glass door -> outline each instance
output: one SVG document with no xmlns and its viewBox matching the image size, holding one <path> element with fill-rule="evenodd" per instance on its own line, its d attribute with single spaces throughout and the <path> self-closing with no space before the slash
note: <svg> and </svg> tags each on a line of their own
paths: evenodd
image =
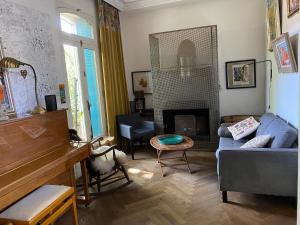
<svg viewBox="0 0 300 225">
<path fill-rule="evenodd" d="M 80 137 L 86 140 L 88 136 L 87 135 L 86 123 L 85 118 L 84 109 L 82 84 L 81 80 L 80 67 L 79 47 L 74 45 L 64 44 L 64 48 L 65 60 L 67 75 L 68 86 L 70 105 L 69 112 L 71 113 L 72 121 L 72 128 L 78 131 Z"/>
<path fill-rule="evenodd" d="M 102 122 L 100 91 L 100 83 L 98 79 L 97 56 L 95 50 L 91 47 L 86 47 L 82 44 L 69 41 L 63 45 L 64 49 L 68 83 L 68 87 L 70 103 L 69 116 L 72 116 L 72 127 L 78 131 L 79 136 L 86 140 L 92 139 L 94 137 L 100 136 L 104 134 Z"/>
<path fill-rule="evenodd" d="M 84 48 L 85 73 L 86 81 L 87 85 L 88 101 L 88 106 L 90 118 L 91 127 L 91 131 L 92 137 L 96 137 L 102 135 L 103 135 L 101 116 L 100 95 L 99 88 L 100 86 L 97 77 L 96 55 L 94 49 Z"/>
</svg>

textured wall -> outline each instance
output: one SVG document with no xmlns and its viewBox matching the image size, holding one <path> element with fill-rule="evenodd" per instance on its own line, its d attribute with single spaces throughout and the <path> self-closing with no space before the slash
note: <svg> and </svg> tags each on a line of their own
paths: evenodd
<svg viewBox="0 0 300 225">
<path fill-rule="evenodd" d="M 149 34 L 181 29 L 210 25 L 218 25 L 219 64 L 219 79 L 221 87 L 220 92 L 220 115 L 245 114 L 260 114 L 265 112 L 265 65 L 257 65 L 257 88 L 229 90 L 226 89 L 225 70 L 225 62 L 235 60 L 254 59 L 261 60 L 266 58 L 266 39 L 265 0 L 201 0 L 197 1 L 182 1 L 177 5 L 171 5 L 144 10 L 138 10 L 127 12 L 121 12 L 121 26 L 125 65 L 129 92 L 129 96 L 133 98 L 131 86 L 131 72 L 138 70 L 147 70 L 151 69 L 150 60 L 149 43 L 148 38 Z M 151 107 L 151 97 L 147 98 L 148 107 Z"/>
<path fill-rule="evenodd" d="M 299 85 L 299 73 L 291 73 L 279 74 L 277 66 L 275 59 L 274 53 L 267 51 L 267 58 L 273 60 L 273 78 L 271 94 L 270 100 L 271 106 L 271 111 L 276 114 L 283 118 L 292 124 L 296 127 L 299 127 L 299 113 L 300 115 L 299 106 L 300 108 L 299 100 L 300 102 L 299 93 L 300 90 Z M 300 13 L 296 14 L 290 18 L 287 17 L 287 1 L 282 0 L 282 33 L 288 32 L 290 36 L 291 41 L 296 58 L 297 59 L 298 54 L 300 23 Z"/>
<path fill-rule="evenodd" d="M 153 83 L 153 104 L 155 116 L 155 120 L 159 128 L 163 129 L 163 120 L 162 111 L 169 109 L 195 109 L 208 108 L 210 111 L 210 124 L 212 137 L 216 134 L 219 118 L 219 97 L 218 64 L 217 41 L 217 26 L 198 28 L 169 32 L 161 33 L 150 35 L 150 46 L 152 67 Z M 178 50 L 181 43 L 186 40 L 194 42 L 195 52 L 194 64 L 190 67 L 191 77 L 181 77 L 181 69 L 178 64 Z"/>
<path fill-rule="evenodd" d="M 42 103 L 46 94 L 55 94 L 57 81 L 58 71 L 56 63 L 54 46 L 49 15 L 16 3 L 4 0 L 0 0 L 0 37 L 2 37 L 4 48 L 4 52 L 5 56 L 10 56 L 33 65 L 36 70 L 38 79 L 38 95 Z M 28 77 L 24 80 L 20 75 L 20 70 L 16 69 L 9 71 L 9 79 L 11 84 L 13 99 L 17 113 L 23 113 L 34 108 L 36 104 L 35 99 L 33 74 L 30 68 L 26 67 L 20 69 L 27 69 L 28 73 Z"/>
<path fill-rule="evenodd" d="M 39 98 L 44 106 L 44 94 L 55 94 L 59 97 L 58 83 L 63 83 L 67 84 L 63 50 L 62 46 L 63 42 L 61 34 L 59 18 L 58 12 L 58 8 L 65 8 L 76 11 L 77 9 L 93 21 L 96 21 L 95 0 L 1 0 L 0 1 L 0 37 L 3 37 L 3 42 L 5 49 L 5 55 L 14 57 L 33 65 L 36 69 L 39 85 Z M 29 77 L 25 80 L 19 76 L 19 70 L 11 70 L 12 91 L 15 102 L 16 110 L 20 113 L 31 109 L 35 104 L 33 88 L 33 78 L 30 69 L 28 69 Z M 58 99 L 58 107 L 68 108 L 68 104 L 61 104 Z"/>
</svg>

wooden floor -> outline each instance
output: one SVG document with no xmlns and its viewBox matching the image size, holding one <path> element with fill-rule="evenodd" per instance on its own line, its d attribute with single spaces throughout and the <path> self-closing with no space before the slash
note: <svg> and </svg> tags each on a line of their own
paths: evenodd
<svg viewBox="0 0 300 225">
<path fill-rule="evenodd" d="M 79 207 L 79 225 L 178 225 L 292 225 L 296 225 L 296 210 L 291 203 L 291 199 L 285 198 L 256 195 L 228 192 L 229 203 L 225 204 L 220 201 L 220 194 L 218 190 L 218 186 L 214 153 L 192 152 L 188 152 L 188 157 L 190 161 L 193 174 L 188 174 L 186 166 L 178 166 L 176 170 L 172 168 L 166 168 L 167 176 L 162 178 L 159 168 L 155 159 L 154 151 L 149 150 L 138 153 L 135 161 L 130 161 L 127 168 L 130 176 L 133 182 L 114 191 L 110 191 L 96 195 L 94 200 L 88 208 Z M 68 213 L 55 224 L 62 225 L 71 225 L 71 217 Z M 126 183 L 121 181 L 118 185 Z"/>
</svg>

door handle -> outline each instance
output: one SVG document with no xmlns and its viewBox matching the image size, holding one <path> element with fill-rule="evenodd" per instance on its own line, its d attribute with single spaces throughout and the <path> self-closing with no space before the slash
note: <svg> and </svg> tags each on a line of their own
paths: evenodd
<svg viewBox="0 0 300 225">
<path fill-rule="evenodd" d="M 87 99 L 87 106 L 90 113 L 91 110 L 91 105 L 89 101 Z"/>
</svg>

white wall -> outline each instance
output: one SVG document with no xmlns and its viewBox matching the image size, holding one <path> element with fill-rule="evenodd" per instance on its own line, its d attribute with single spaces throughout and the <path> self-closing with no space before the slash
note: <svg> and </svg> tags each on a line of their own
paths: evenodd
<svg viewBox="0 0 300 225">
<path fill-rule="evenodd" d="M 299 178 L 300 171 L 300 167 L 299 163 L 300 159 L 300 154 L 298 154 L 298 197 L 297 201 L 298 205 L 297 208 L 297 224 L 300 225 L 300 176 Z M 298 53 L 300 52 L 300 40 L 299 38 L 298 45 Z M 298 54 L 298 61 L 298 65 L 300 65 L 300 54 Z M 298 100 L 299 107 L 298 110 L 300 110 L 300 97 Z M 298 140 L 300 140 L 300 134 L 298 131 Z M 300 119 L 298 122 L 298 129 L 300 126 Z M 299 78 L 298 87 L 300 87 L 300 80 Z M 300 72 L 298 69 L 298 74 L 300 77 Z M 299 34 L 300 36 L 300 32 L 299 30 Z M 298 150 L 299 152 L 299 147 Z M 300 24 L 299 25 L 300 27 Z"/>
<path fill-rule="evenodd" d="M 157 8 L 149 10 L 121 12 L 121 25 L 125 65 L 128 87 L 129 96 L 133 99 L 131 79 L 131 72 L 139 70 L 149 70 L 151 67 L 150 63 L 148 35 L 154 33 L 217 24 L 218 28 L 219 50 L 219 73 L 220 83 L 222 87 L 220 93 L 220 107 L 221 115 L 242 114 L 261 114 L 265 112 L 265 74 L 264 65 L 257 66 L 257 89 L 226 90 L 225 71 L 225 61 L 240 60 L 255 58 L 258 60 L 265 59 L 266 52 L 265 35 L 266 26 L 264 1 L 260 0 L 203 0 L 196 3 L 188 3 L 171 7 Z M 151 99 L 148 103 L 148 107 L 151 107 Z"/>
<path fill-rule="evenodd" d="M 271 111 L 276 114 L 283 118 L 292 124 L 296 127 L 298 127 L 299 119 L 299 81 L 299 73 L 291 73 L 279 74 L 277 65 L 275 59 L 274 53 L 267 51 L 267 57 L 273 61 L 273 78 L 271 96 Z M 298 47 L 300 24 L 300 15 L 299 13 L 290 18 L 287 17 L 287 1 L 282 0 L 282 32 L 284 33 L 288 32 L 289 33 L 295 55 L 298 56 Z"/>
<path fill-rule="evenodd" d="M 96 24 L 96 13 L 95 0 L 55 0 L 56 4 L 56 7 L 64 7 L 72 9 L 78 10 L 82 13 L 85 14 L 93 19 Z"/>
</svg>

